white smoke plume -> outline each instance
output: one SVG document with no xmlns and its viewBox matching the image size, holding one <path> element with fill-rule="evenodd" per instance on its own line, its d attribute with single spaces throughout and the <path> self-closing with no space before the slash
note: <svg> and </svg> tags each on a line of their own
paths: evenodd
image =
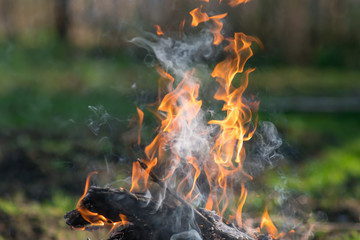
<svg viewBox="0 0 360 240">
<path fill-rule="evenodd" d="M 138 37 L 132 39 L 131 42 L 152 52 L 165 70 L 173 74 L 177 77 L 181 79 L 184 77 L 185 73 L 195 67 L 196 64 L 200 64 L 201 60 L 208 59 L 214 55 L 217 52 L 213 44 L 213 38 L 210 32 L 204 30 L 199 35 L 193 36 L 184 36 L 182 40 L 178 40 L 167 37 L 160 37 L 150 33 L 147 34 L 146 38 Z"/>
</svg>

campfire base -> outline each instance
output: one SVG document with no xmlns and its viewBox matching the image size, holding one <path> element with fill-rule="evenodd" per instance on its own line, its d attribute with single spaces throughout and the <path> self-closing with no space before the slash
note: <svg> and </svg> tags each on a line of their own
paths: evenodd
<svg viewBox="0 0 360 240">
<path fill-rule="evenodd" d="M 110 234 L 109 239 L 114 240 L 127 239 L 131 240 L 178 239 L 197 239 L 200 237 L 205 240 L 218 240 L 222 239 L 231 240 L 251 240 L 255 238 L 246 234 L 243 230 L 231 225 L 224 224 L 221 219 L 215 212 L 200 208 L 195 209 L 189 205 L 185 205 L 171 197 L 166 197 L 160 206 L 155 202 L 143 194 L 139 193 L 131 193 L 123 189 L 111 189 L 107 188 L 91 187 L 82 201 L 82 206 L 92 212 L 97 213 L 109 219 L 109 223 L 121 221 L 120 214 L 125 215 L 129 224 L 120 227 L 116 229 Z M 69 212 L 65 215 L 66 223 L 75 228 L 85 228 L 91 224 L 83 218 L 78 210 L 74 210 Z M 263 236 L 259 239 L 271 239 Z M 171 237 L 173 236 L 180 236 L 177 238 Z M 196 230 L 197 234 L 193 234 Z M 192 236 L 187 238 L 186 236 Z"/>
</svg>

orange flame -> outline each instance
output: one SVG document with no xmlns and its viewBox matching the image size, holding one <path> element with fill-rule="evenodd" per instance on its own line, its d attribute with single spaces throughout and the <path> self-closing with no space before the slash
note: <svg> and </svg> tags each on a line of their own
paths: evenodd
<svg viewBox="0 0 360 240">
<path fill-rule="evenodd" d="M 244 183 L 242 183 L 241 186 L 241 193 L 239 198 L 239 202 L 236 213 L 236 221 L 238 226 L 241 227 L 242 227 L 242 210 L 246 200 L 247 195 L 247 191 L 244 185 Z"/>
<path fill-rule="evenodd" d="M 230 43 L 225 49 L 230 55 L 224 60 L 216 65 L 212 73 L 212 75 L 220 85 L 220 86 L 214 97 L 215 99 L 225 101 L 222 110 L 226 112 L 226 117 L 222 120 L 211 120 L 208 124 L 215 124 L 219 126 L 220 130 L 216 138 L 215 143 L 212 149 L 212 156 L 216 165 L 205 169 L 208 179 L 216 179 L 217 183 L 215 186 L 210 188 L 211 189 L 206 207 L 216 209 L 221 214 L 227 206 L 229 190 L 226 187 L 232 184 L 234 178 L 234 174 L 238 172 L 250 179 L 253 178 L 242 170 L 242 164 L 245 158 L 245 150 L 242 142 L 250 140 L 254 133 L 257 123 L 257 117 L 253 118 L 253 112 L 256 112 L 258 108 L 258 102 L 248 102 L 243 99 L 243 94 L 248 84 L 248 76 L 254 69 L 246 70 L 243 74 L 245 62 L 251 57 L 253 53 L 251 49 L 252 42 L 258 42 L 257 38 L 247 36 L 242 33 L 235 33 L 234 39 L 226 39 Z M 237 222 L 241 224 L 240 216 L 242 207 L 246 197 L 246 192 L 243 188 L 238 207 Z M 240 87 L 236 88 L 231 85 L 237 73 L 243 73 Z"/>
<path fill-rule="evenodd" d="M 142 175 L 142 169 L 139 162 L 134 161 L 133 163 L 132 172 L 132 185 L 130 189 L 130 192 L 137 191 L 141 190 L 140 189 L 139 185 L 139 181 Z"/>
<path fill-rule="evenodd" d="M 179 27 L 179 37 L 181 38 L 184 31 L 185 23 L 185 19 L 183 19 L 180 24 Z"/>
<path fill-rule="evenodd" d="M 143 188 L 147 189 L 148 187 L 148 179 L 150 175 L 150 172 L 155 165 L 156 167 L 157 162 L 157 158 L 155 158 L 151 161 L 145 160 L 140 160 L 146 165 L 146 169 L 143 169 L 139 161 L 135 161 L 133 162 L 132 175 L 132 185 L 130 191 L 131 192 L 138 192 L 142 190 L 142 187 L 140 187 L 140 184 L 143 184 Z"/>
<path fill-rule="evenodd" d="M 230 0 L 227 4 L 232 7 L 234 7 L 240 4 L 249 2 L 251 0 Z"/>
<path fill-rule="evenodd" d="M 174 78 L 161 67 L 158 65 L 156 65 L 155 68 L 158 73 L 160 76 L 159 80 L 158 81 L 158 102 L 160 105 L 160 102 L 163 97 L 164 93 L 167 94 L 167 93 L 172 91 L 173 89 Z M 159 118 L 161 118 L 160 116 Z"/>
<path fill-rule="evenodd" d="M 240 4 L 249 2 L 251 0 L 227 0 L 227 1 L 225 0 L 226 4 L 228 4 L 230 7 L 234 7 L 240 5 Z M 219 3 L 222 3 L 223 1 L 224 0 L 219 0 Z"/>
<path fill-rule="evenodd" d="M 216 45 L 220 44 L 223 40 L 224 38 L 222 34 L 221 33 L 222 27 L 223 29 L 223 23 L 219 20 L 225 18 L 227 15 L 227 13 L 223 13 L 225 14 L 216 15 L 209 18 L 212 19 L 215 27 L 211 28 L 212 35 L 213 33 L 214 39 L 213 44 Z"/>
<path fill-rule="evenodd" d="M 155 25 L 156 30 L 156 34 L 160 36 L 163 35 L 164 35 L 164 34 L 160 26 L 159 25 Z"/>
<path fill-rule="evenodd" d="M 141 131 L 144 115 L 144 113 L 138 108 L 137 107 L 138 118 L 139 116 L 138 127 L 138 140 L 137 144 L 140 145 L 141 141 Z"/>
<path fill-rule="evenodd" d="M 205 22 L 212 20 L 214 25 L 211 29 L 211 33 L 213 34 L 214 38 L 213 44 L 216 45 L 220 44 L 223 40 L 224 38 L 222 34 L 221 33 L 222 27 L 223 29 L 223 23 L 219 20 L 225 18 L 227 15 L 227 13 L 222 14 L 209 17 L 208 14 L 201 11 L 202 7 L 201 5 L 199 8 L 195 8 L 194 10 L 190 11 L 190 16 L 191 14 L 192 18 L 191 26 L 195 27 L 199 25 L 200 23 Z"/>
<path fill-rule="evenodd" d="M 192 200 L 191 199 L 191 197 L 193 192 L 196 185 L 197 180 L 201 172 L 200 167 L 198 163 L 196 158 L 192 157 L 188 157 L 187 162 L 192 165 L 195 170 L 194 176 L 193 179 L 193 183 L 190 192 L 186 195 L 186 199 Z"/>
<path fill-rule="evenodd" d="M 77 203 L 76 207 L 77 209 L 82 207 L 82 201 L 86 195 L 89 187 L 91 177 L 94 175 L 98 174 L 98 172 L 96 171 L 92 171 L 94 172 L 89 173 L 87 177 L 84 191 L 83 195 L 81 196 Z"/>
<path fill-rule="evenodd" d="M 174 131 L 179 131 L 181 127 L 180 122 L 183 117 L 190 125 L 192 119 L 196 116 L 200 109 L 202 104 L 202 100 L 195 100 L 198 96 L 199 88 L 200 84 L 194 84 L 188 80 L 193 73 L 193 71 L 187 73 L 183 80 L 179 84 L 175 90 L 166 95 L 158 108 L 158 110 L 166 113 L 166 118 L 162 120 L 161 127 L 162 125 L 162 131 L 167 132 Z M 178 105 L 180 101 L 180 106 Z"/>
<path fill-rule="evenodd" d="M 90 226 L 110 226 L 112 227 L 110 231 L 110 232 L 114 230 L 117 227 L 124 225 L 130 224 L 127 220 L 126 222 L 126 218 L 124 215 L 120 214 L 119 218 L 120 217 L 121 221 L 115 222 L 109 219 L 108 219 L 104 216 L 94 212 L 92 212 L 85 207 L 82 202 L 86 195 L 87 194 L 90 182 L 90 178 L 94 175 L 99 173 L 96 171 L 92 171 L 94 172 L 89 173 L 87 177 L 84 192 L 82 196 L 80 198 L 77 203 L 76 208 L 84 219 L 85 220 L 91 224 Z M 79 229 L 83 230 L 86 228 L 81 228 Z"/>
<path fill-rule="evenodd" d="M 267 232 L 271 235 L 272 238 L 276 239 L 280 237 L 280 236 L 277 229 L 272 221 L 269 216 L 267 208 L 266 207 L 262 216 L 260 227 L 262 229 L 264 227 L 265 227 Z"/>
<path fill-rule="evenodd" d="M 126 226 L 130 224 L 130 222 L 128 222 L 126 216 L 122 214 L 119 214 L 119 216 L 121 220 L 117 222 L 113 222 L 112 225 L 111 229 L 110 229 L 109 233 L 113 231 L 117 228 L 121 226 Z"/>
<path fill-rule="evenodd" d="M 202 7 L 201 5 L 199 8 L 195 8 L 194 10 L 190 11 L 190 16 L 191 14 L 192 18 L 191 26 L 195 27 L 199 25 L 200 23 L 205 22 L 210 20 L 209 16 L 205 13 L 201 11 Z"/>
</svg>

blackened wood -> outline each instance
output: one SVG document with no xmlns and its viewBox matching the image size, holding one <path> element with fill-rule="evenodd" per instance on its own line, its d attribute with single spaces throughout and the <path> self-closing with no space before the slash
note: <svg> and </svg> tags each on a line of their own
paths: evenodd
<svg viewBox="0 0 360 240">
<path fill-rule="evenodd" d="M 138 233 L 146 232 L 148 236 L 142 239 L 169 239 L 176 232 L 186 231 L 189 227 L 194 228 L 197 226 L 190 210 L 180 206 L 178 207 L 173 207 L 166 204 L 162 204 L 158 207 L 156 203 L 152 201 L 147 197 L 141 194 L 134 194 L 124 190 L 116 190 L 103 188 L 91 187 L 82 202 L 82 205 L 89 210 L 104 216 L 114 222 L 121 221 L 119 215 L 124 214 L 129 222 L 138 227 Z M 81 224 L 84 221 L 81 216 L 76 214 L 77 210 L 75 210 L 66 214 L 67 224 L 76 227 L 82 227 Z"/>
<path fill-rule="evenodd" d="M 182 205 L 176 205 L 169 203 L 166 198 L 160 206 L 149 198 L 142 194 L 134 194 L 122 189 L 114 189 L 91 187 L 82 201 L 82 205 L 89 210 L 102 215 L 114 222 L 120 221 L 119 213 L 125 215 L 132 224 L 126 228 L 113 233 L 109 238 L 113 240 L 122 239 L 170 239 L 172 235 L 194 229 L 200 233 L 203 239 L 207 240 L 224 239 L 230 240 L 234 239 L 241 240 L 249 240 L 253 238 L 242 232 L 235 227 L 229 226 L 222 222 L 219 216 L 214 212 L 203 209 L 196 210 L 201 212 L 202 217 L 195 215 L 192 209 Z M 65 215 L 67 224 L 77 228 L 84 227 L 89 224 L 76 209 Z"/>
</svg>

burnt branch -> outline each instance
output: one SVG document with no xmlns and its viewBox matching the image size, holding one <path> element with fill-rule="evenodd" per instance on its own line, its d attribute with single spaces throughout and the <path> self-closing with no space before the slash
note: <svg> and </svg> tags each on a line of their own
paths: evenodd
<svg viewBox="0 0 360 240">
<path fill-rule="evenodd" d="M 222 239 L 231 240 L 249 240 L 253 238 L 236 228 L 225 224 L 215 212 L 204 209 L 195 209 L 200 215 L 196 214 L 193 207 L 190 208 L 186 205 L 174 204 L 169 200 L 165 199 L 160 206 L 151 199 L 143 194 L 137 193 L 131 193 L 123 189 L 112 189 L 95 187 L 91 187 L 82 201 L 82 205 L 91 212 L 95 212 L 104 216 L 108 219 L 114 222 L 121 221 L 120 214 L 125 215 L 127 219 L 131 224 L 120 230 L 113 232 L 109 238 L 113 240 L 128 239 L 146 239 L 150 240 L 159 239 L 169 239 L 174 235 L 194 230 L 200 234 L 203 239 L 208 240 Z M 78 228 L 85 227 L 90 224 L 81 215 L 78 210 L 74 210 L 65 214 L 66 223 L 71 226 Z"/>
</svg>

